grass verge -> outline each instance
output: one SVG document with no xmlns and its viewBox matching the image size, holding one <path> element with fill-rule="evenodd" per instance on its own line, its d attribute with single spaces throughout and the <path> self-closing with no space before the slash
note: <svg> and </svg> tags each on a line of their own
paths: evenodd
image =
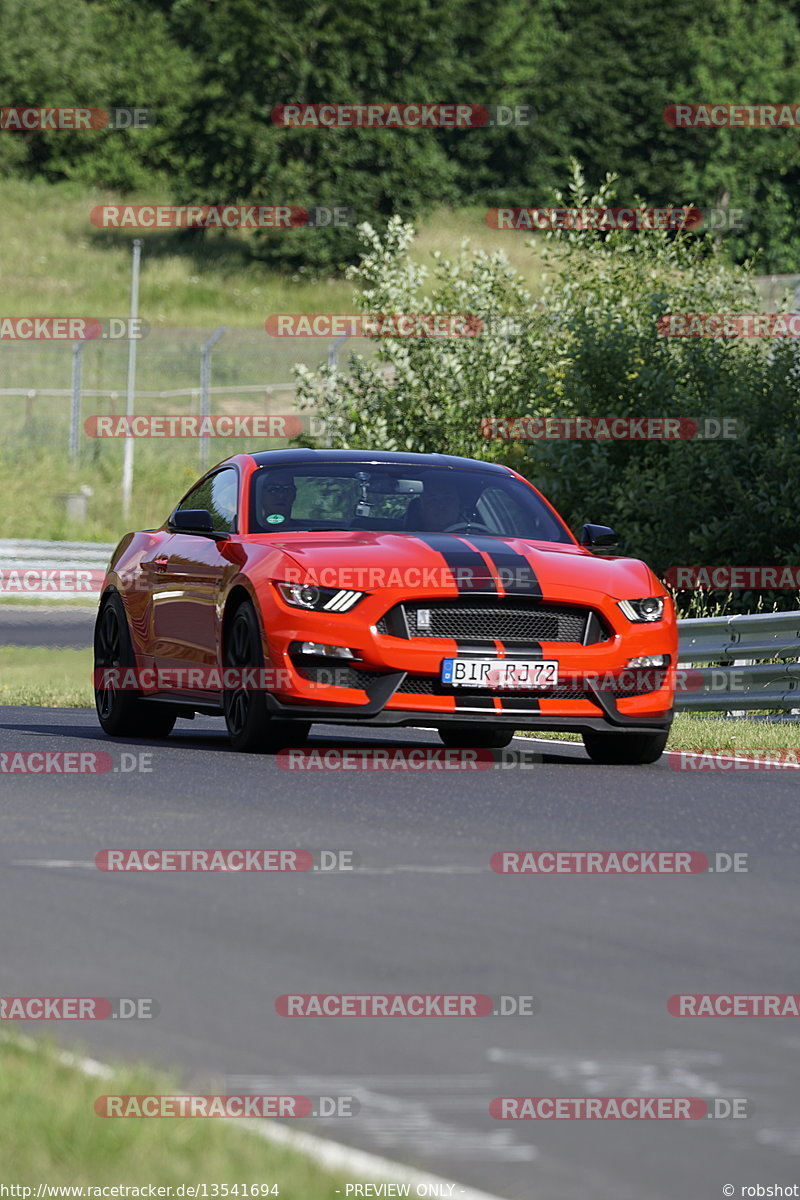
<svg viewBox="0 0 800 1200">
<path fill-rule="evenodd" d="M 67 708 L 92 706 L 94 702 L 92 686 L 92 651 L 87 649 L 11 646 L 0 646 L 0 705 L 26 705 Z"/>
<path fill-rule="evenodd" d="M 71 182 L 0 179 L 0 203 L 4 217 L 4 252 L 0 271 L 4 316 L 125 316 L 129 304 L 131 243 L 136 236 L 143 241 L 140 307 L 142 317 L 153 327 L 249 327 L 263 331 L 265 317 L 271 312 L 352 312 L 353 285 L 342 278 L 324 278 L 314 281 L 299 280 L 268 268 L 251 254 L 252 234 L 245 231 L 211 231 L 201 236 L 185 231 L 110 230 L 91 225 L 91 210 L 99 204 L 171 204 L 168 193 L 123 195 Z M 473 248 L 493 252 L 502 248 L 533 290 L 541 288 L 542 263 L 539 253 L 529 247 L 529 236 L 488 228 L 484 207 L 437 210 L 419 222 L 413 256 L 429 264 L 434 249 L 453 258 L 466 237 Z"/>
<path fill-rule="evenodd" d="M 682 751 L 724 750 L 746 756 L 748 751 L 800 749 L 800 723 L 760 721 L 746 718 L 728 719 L 721 716 L 689 713 L 678 713 L 675 718 L 667 747 L 667 751 Z M 567 741 L 581 742 L 580 734 L 549 733 L 538 735 L 534 733 L 521 735 L 533 737 L 539 736 Z"/>
<path fill-rule="evenodd" d="M 104 1094 L 172 1094 L 184 1092 L 173 1080 L 143 1067 L 118 1067 L 110 1079 L 92 1078 L 68 1063 L 53 1044 L 10 1035 L 0 1040 L 0 1098 L 5 1116 L 0 1126 L 0 1160 L 7 1180 L 21 1180 L 26 1184 L 168 1186 L 205 1184 L 277 1184 L 281 1200 L 332 1200 L 345 1189 L 343 1176 L 327 1171 L 296 1151 L 269 1143 L 230 1121 L 214 1119 L 110 1119 L 97 1116 L 92 1108 L 97 1097 Z"/>
</svg>

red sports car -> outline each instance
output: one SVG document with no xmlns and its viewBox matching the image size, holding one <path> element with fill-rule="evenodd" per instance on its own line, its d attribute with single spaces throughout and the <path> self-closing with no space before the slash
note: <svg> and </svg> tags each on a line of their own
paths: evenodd
<svg viewBox="0 0 800 1200">
<path fill-rule="evenodd" d="M 235 455 L 213 468 L 185 495 L 160 529 L 127 534 L 114 552 L 103 586 L 95 635 L 95 691 L 100 724 L 113 737 L 166 737 L 179 716 L 223 715 L 235 749 L 252 751 L 300 744 L 313 722 L 368 726 L 433 726 L 448 747 L 505 747 L 516 730 L 579 731 L 590 756 L 599 762 L 652 763 L 664 750 L 672 717 L 677 631 L 671 598 L 643 561 L 608 555 L 617 538 L 606 526 L 585 525 L 579 543 L 553 508 L 531 484 L 508 467 L 465 458 L 408 453 L 294 449 Z"/>
</svg>

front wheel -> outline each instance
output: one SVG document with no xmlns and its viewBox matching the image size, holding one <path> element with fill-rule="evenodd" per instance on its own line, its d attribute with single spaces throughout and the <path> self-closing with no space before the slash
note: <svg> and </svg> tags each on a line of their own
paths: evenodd
<svg viewBox="0 0 800 1200">
<path fill-rule="evenodd" d="M 440 739 L 447 748 L 482 748 L 499 749 L 507 747 L 513 738 L 515 731 L 502 727 L 495 727 L 479 725 L 454 725 L 438 729 Z"/>
<path fill-rule="evenodd" d="M 653 763 L 663 754 L 668 738 L 668 730 L 649 733 L 611 733 L 587 731 L 582 735 L 585 748 L 592 761 L 602 764 L 631 765 L 641 765 Z"/>
<path fill-rule="evenodd" d="M 174 708 L 156 701 L 143 701 L 138 692 L 128 686 L 123 675 L 134 672 L 135 660 L 123 603 L 118 593 L 110 592 L 98 614 L 94 635 L 94 682 L 107 685 L 95 688 L 95 701 L 99 722 L 105 733 L 112 737 L 165 739 L 172 731 L 177 715 Z"/>
<path fill-rule="evenodd" d="M 223 691 L 223 706 L 226 725 L 233 750 L 248 752 L 274 752 L 286 746 L 299 746 L 307 739 L 311 722 L 274 719 L 270 718 L 263 689 L 244 688 Z M 224 667 L 242 671 L 246 679 L 248 671 L 260 672 L 264 666 L 259 625 L 253 604 L 244 600 L 235 613 L 225 636 Z"/>
</svg>

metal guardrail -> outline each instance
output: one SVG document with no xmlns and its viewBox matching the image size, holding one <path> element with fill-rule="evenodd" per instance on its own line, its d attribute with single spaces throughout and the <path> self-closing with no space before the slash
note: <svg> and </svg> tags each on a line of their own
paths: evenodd
<svg viewBox="0 0 800 1200">
<path fill-rule="evenodd" d="M 0 539 L 0 563 L 19 563 L 28 562 L 32 565 L 48 567 L 56 565 L 78 567 L 106 565 L 117 543 L 52 541 L 21 539 Z"/>
<path fill-rule="evenodd" d="M 29 599 L 35 604 L 43 597 L 54 602 L 83 599 L 86 604 L 96 602 L 100 593 L 100 584 L 96 581 L 106 567 L 117 543 L 50 541 L 22 539 L 0 539 L 0 600 L 3 594 L 18 600 Z M 25 582 L 25 571 L 37 574 L 65 569 L 91 573 L 91 581 L 77 591 L 73 587 L 67 591 L 56 591 L 55 587 L 32 584 L 29 589 Z"/>
<path fill-rule="evenodd" d="M 683 711 L 717 711 L 767 709 L 800 709 L 800 610 L 783 613 L 752 614 L 679 620 L 679 668 L 690 667 L 692 672 L 680 675 L 675 707 Z"/>
</svg>

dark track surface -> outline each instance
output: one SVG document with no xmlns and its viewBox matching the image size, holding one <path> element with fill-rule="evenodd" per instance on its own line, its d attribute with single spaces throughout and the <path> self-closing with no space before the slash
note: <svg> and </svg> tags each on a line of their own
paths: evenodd
<svg viewBox="0 0 800 1200">
<path fill-rule="evenodd" d="M 62 605 L 32 606 L 0 605 L 0 645 L 61 647 L 66 648 L 86 648 L 91 646 L 96 611 L 96 607 Z"/>
<path fill-rule="evenodd" d="M 0 775 L 0 906 L 3 914 L 0 989 L 3 995 L 154 996 L 162 1009 L 155 1021 L 26 1024 L 22 1028 L 83 1046 L 98 1057 L 139 1057 L 180 1068 L 189 1091 L 235 1076 L 238 1092 L 268 1078 L 271 1090 L 357 1094 L 363 1109 L 352 1121 L 308 1121 L 314 1131 L 502 1195 L 545 1200 L 676 1200 L 722 1196 L 722 1186 L 798 1182 L 799 1031 L 792 1019 L 677 1019 L 667 1013 L 671 993 L 796 991 L 800 777 L 797 772 L 677 771 L 668 766 L 613 768 L 590 765 L 581 748 L 539 743 L 546 760 L 530 769 L 405 773 L 284 771 L 273 759 L 229 752 L 219 722 L 182 722 L 167 744 L 110 743 L 89 710 L 0 708 L 0 751 L 90 749 L 152 753 L 152 772 L 83 777 Z M 107 875 L 91 863 L 98 849 L 124 847 L 352 847 L 363 863 L 356 873 L 257 875 L 203 874 Z M 488 870 L 492 851 L 509 848 L 745 850 L 751 856 L 749 874 L 676 877 L 502 877 Z M 289 1019 L 276 1015 L 273 999 L 283 992 L 533 992 L 541 1006 L 534 1017 L 459 1019 Z M 497 1122 L 487 1116 L 488 1102 L 497 1095 L 622 1095 L 747 1096 L 753 1113 L 746 1121 L 652 1122 Z M 318 726 L 312 744 L 424 744 L 436 737 L 428 732 L 364 733 Z"/>
</svg>

